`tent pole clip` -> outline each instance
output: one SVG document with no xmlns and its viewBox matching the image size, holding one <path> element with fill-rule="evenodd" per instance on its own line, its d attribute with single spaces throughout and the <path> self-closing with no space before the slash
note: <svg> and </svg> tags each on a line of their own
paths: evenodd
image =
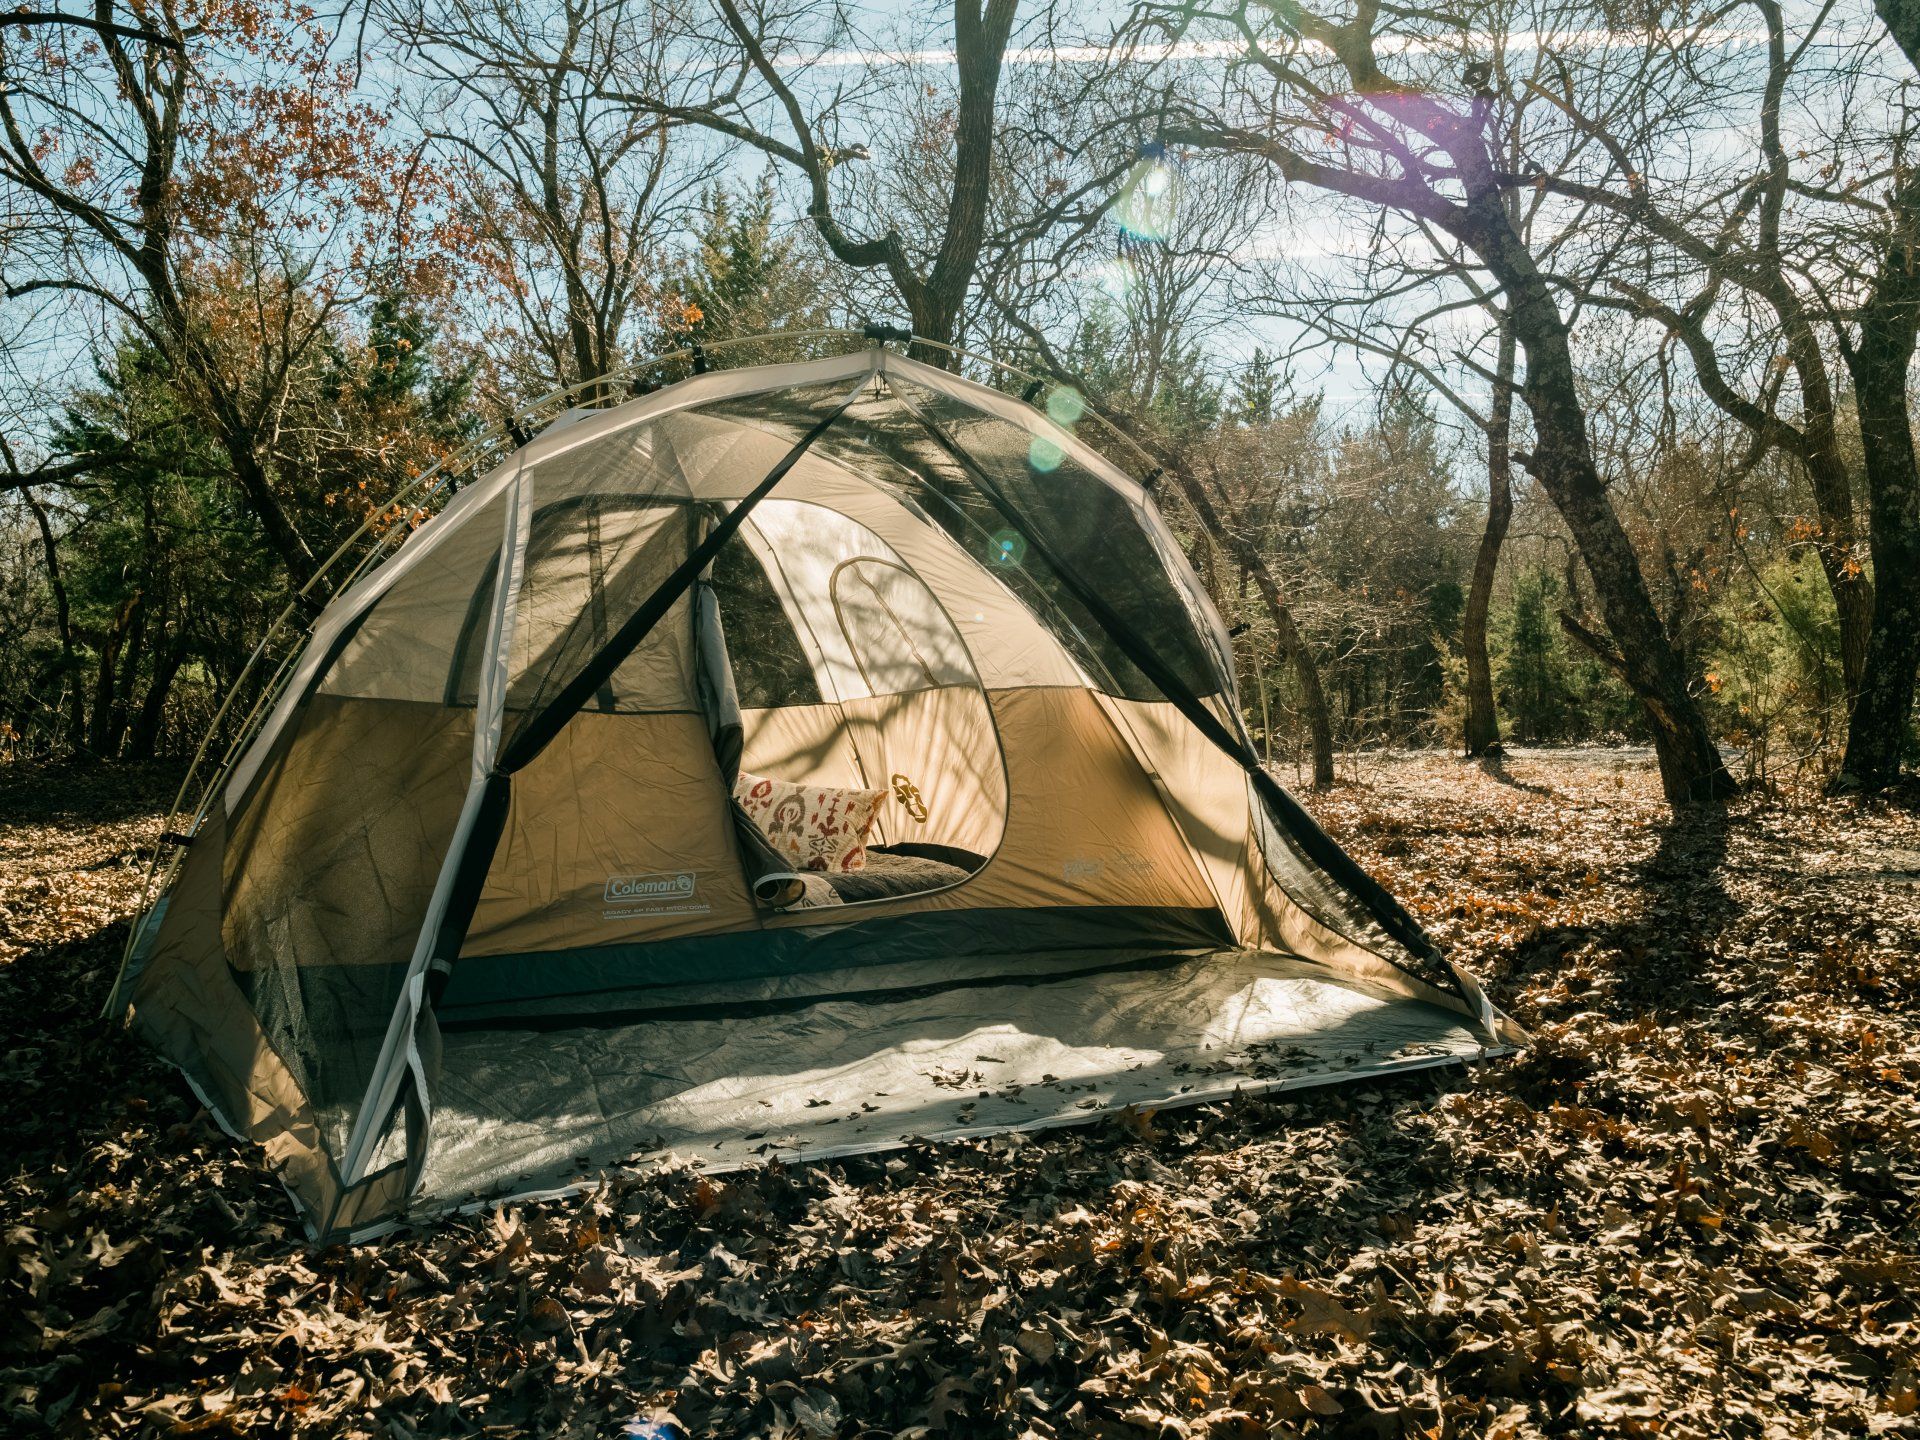
<svg viewBox="0 0 1920 1440">
<path fill-rule="evenodd" d="M 709 367 L 708 361 L 704 348 L 698 340 L 689 340 L 686 345 L 691 357 L 692 374 L 697 375 L 703 375 L 708 373 Z"/>
<path fill-rule="evenodd" d="M 874 321 L 866 321 L 862 331 L 864 337 L 877 343 L 885 343 L 890 342 L 905 345 L 910 344 L 914 338 L 911 330 Z"/>
</svg>

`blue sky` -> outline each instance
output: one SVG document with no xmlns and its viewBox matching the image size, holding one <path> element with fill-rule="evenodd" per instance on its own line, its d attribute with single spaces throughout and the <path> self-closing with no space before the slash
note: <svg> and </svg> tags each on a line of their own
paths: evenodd
<svg viewBox="0 0 1920 1440">
<path fill-rule="evenodd" d="M 905 83 L 917 72 L 947 67 L 952 57 L 939 43 L 945 11 L 922 18 L 895 5 L 868 0 L 851 8 L 859 40 L 807 58 L 790 57 L 787 69 L 799 88 L 836 83 L 855 71 L 874 70 L 883 85 L 895 69 Z M 1326 279 L 1349 273 L 1357 250 L 1368 242 L 1365 218 L 1312 193 L 1295 191 L 1285 212 L 1258 217 L 1233 239 L 1234 255 L 1253 264 L 1285 258 Z M 84 378 L 88 348 L 99 332 L 98 322 L 81 306 L 60 302 L 13 302 L 2 311 L 10 360 L 27 379 L 59 386 Z M 1296 366 L 1296 380 L 1306 390 L 1324 390 L 1335 411 L 1372 404 L 1383 363 L 1323 344 Z M 1101 41 L 1121 9 L 1105 4 L 1068 11 L 1076 30 L 1061 47 L 1047 48 L 1029 18 L 1010 59 L 1014 65 L 1103 64 L 1109 56 Z M 1208 338 L 1228 367 L 1258 344 L 1273 349 L 1297 348 L 1302 333 L 1289 323 L 1243 315 L 1239 322 L 1214 328 Z M 1174 53 L 1144 57 L 1204 69 L 1225 65 L 1235 47 L 1216 37 L 1204 37 Z M 1832 22 L 1842 34 L 1875 24 L 1865 0 L 1846 0 Z M 1716 139 L 1710 127 L 1696 128 L 1691 140 L 1731 148 L 1743 143 L 1744 129 L 1730 120 Z M 747 184 L 764 171 L 766 161 L 748 152 L 733 161 L 734 172 Z M 392 88 L 397 72 L 383 62 L 368 68 L 364 83 L 369 90 Z M 1737 18 L 1726 23 L 1725 44 L 1738 50 L 1758 44 L 1756 31 L 1739 29 Z M 1789 14 L 1796 25 L 1805 25 L 1816 9 L 1805 0 L 1793 0 Z M 1601 45 L 1605 37 L 1597 33 L 1563 43 Z M 1105 276 L 1089 271 L 1081 282 L 1097 288 Z M 1482 389 L 1468 379 L 1460 387 L 1469 394 Z"/>
</svg>

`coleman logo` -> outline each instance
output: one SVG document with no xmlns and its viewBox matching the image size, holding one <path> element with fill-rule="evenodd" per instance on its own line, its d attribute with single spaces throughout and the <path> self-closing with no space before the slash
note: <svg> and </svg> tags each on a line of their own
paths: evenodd
<svg viewBox="0 0 1920 1440">
<path fill-rule="evenodd" d="M 1101 881 L 1111 874 L 1116 878 L 1138 881 L 1152 876 L 1152 866 L 1147 860 L 1132 851 L 1118 851 L 1107 857 L 1073 857 L 1064 862 L 1061 873 L 1063 880 L 1070 884 L 1083 886 Z"/>
<path fill-rule="evenodd" d="M 697 888 L 695 875 L 683 872 L 675 874 L 612 876 L 607 878 L 603 897 L 605 902 L 630 905 L 672 901 L 684 901 L 692 898 Z"/>
<path fill-rule="evenodd" d="M 658 874 L 620 875 L 606 877 L 603 890 L 603 919 L 616 920 L 648 916 L 709 913 L 710 905 L 698 896 L 698 876 L 692 872 Z"/>
</svg>

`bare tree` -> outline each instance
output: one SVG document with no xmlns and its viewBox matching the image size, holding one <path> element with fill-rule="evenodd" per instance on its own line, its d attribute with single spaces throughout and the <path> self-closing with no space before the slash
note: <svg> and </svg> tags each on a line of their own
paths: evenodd
<svg viewBox="0 0 1920 1440">
<path fill-rule="evenodd" d="M 1103 195 L 1083 196 L 1063 182 L 1059 202 L 1035 207 L 1052 222 L 1035 230 L 1030 245 L 998 249 L 984 288 L 1017 350 L 1035 356 L 1044 370 L 1083 396 L 1097 415 L 1142 448 L 1189 506 L 1207 542 L 1222 546 L 1235 569 L 1251 583 L 1272 620 L 1279 656 L 1293 672 L 1307 726 L 1313 785 L 1324 788 L 1335 780 L 1335 734 L 1320 665 L 1288 598 L 1291 588 L 1255 539 L 1255 529 L 1191 435 L 1172 434 L 1155 413 L 1164 381 L 1198 328 L 1225 322 L 1215 310 L 1225 299 L 1236 248 L 1244 242 L 1257 217 L 1247 185 L 1230 177 L 1180 177 L 1168 163 L 1160 146 L 1150 141 L 1127 182 Z M 1094 356 L 1104 374 L 1095 375 L 1057 340 L 1111 313 L 1122 335 L 1113 353 Z M 1097 150 L 1110 144 L 1094 94 L 1083 90 L 1074 124 L 1095 156 L 1089 168 L 1111 174 L 1115 166 Z M 1142 189 L 1152 189 L 1158 214 L 1151 223 L 1130 203 Z M 1124 75 L 1107 103 L 1132 102 Z M 1116 210 L 1129 210 L 1130 226 L 1115 219 Z"/>
<path fill-rule="evenodd" d="M 551 0 L 531 7 L 500 0 L 381 0 L 380 14 L 399 41 L 403 63 L 422 85 L 413 105 L 423 132 L 446 158 L 486 302 L 505 301 L 517 319 L 512 327 L 480 324 L 481 333 L 506 331 L 495 348 L 509 388 L 538 390 L 595 380 L 624 364 L 637 322 L 656 297 L 652 288 L 670 249 L 668 238 L 719 168 L 719 157 L 669 143 L 674 126 L 662 117 L 606 97 L 616 79 L 671 85 L 656 17 L 640 0 Z"/>
<path fill-rule="evenodd" d="M 1874 608 L 1862 683 L 1857 689 L 1838 786 L 1843 789 L 1880 789 L 1898 779 L 1920 670 L 1920 477 L 1916 465 L 1909 380 L 1920 321 L 1920 181 L 1910 169 L 1889 205 L 1883 254 L 1868 295 L 1859 309 L 1855 335 L 1844 351 L 1854 385 L 1871 510 L 1870 540 L 1875 572 Z"/>
<path fill-rule="evenodd" d="M 101 0 L 89 18 L 50 13 L 16 17 L 0 34 L 0 180 L 17 198 L 3 279 L 8 301 L 56 293 L 87 304 L 146 339 L 164 356 L 182 399 L 211 426 L 267 542 L 297 583 L 312 573 L 315 556 L 291 518 L 274 471 L 276 426 L 296 371 L 313 360 L 331 319 L 375 283 L 400 278 L 394 266 L 419 237 L 411 218 L 424 178 L 411 156 L 380 141 L 383 116 L 353 97 L 350 80 L 325 58 L 329 35 L 314 21 L 251 7 L 168 0 L 126 8 Z M 29 483 L 67 478 L 96 457 L 78 457 L 60 473 L 8 463 Z M 248 135 L 245 147 L 219 143 L 235 133 Z"/>
<path fill-rule="evenodd" d="M 1845 351 L 1856 394 L 1871 510 L 1870 542 L 1876 577 L 1875 602 L 1864 680 L 1856 697 L 1839 783 L 1842 788 L 1880 789 L 1898 779 L 1920 671 L 1920 473 L 1912 424 L 1911 373 L 1920 322 L 1920 171 L 1908 150 L 1911 136 L 1900 135 L 1894 178 L 1875 240 L 1880 259 L 1859 312 L 1856 335 Z M 1876 8 L 1913 69 L 1920 70 L 1920 5 L 1910 0 L 1876 0 Z"/>
<path fill-rule="evenodd" d="M 1300 327 L 1300 338 L 1285 357 L 1296 360 L 1328 343 L 1387 364 L 1383 382 L 1388 390 L 1411 379 L 1435 395 L 1484 439 L 1488 485 L 1487 511 L 1460 623 L 1466 676 L 1462 747 L 1469 758 L 1490 753 L 1501 742 L 1488 639 L 1491 600 L 1504 540 L 1512 519 L 1513 401 L 1517 357 L 1512 328 L 1498 301 L 1454 247 L 1427 232 L 1416 247 L 1388 244 L 1378 231 L 1367 254 L 1355 258 L 1344 281 L 1301 276 L 1285 265 L 1266 275 L 1263 284 L 1243 291 L 1243 303 Z M 1491 366 L 1474 358 L 1489 338 L 1483 334 L 1449 342 L 1440 331 L 1477 311 L 1493 321 Z M 1443 296 L 1426 308 L 1407 314 L 1406 304 L 1421 291 L 1438 288 Z M 1490 396 L 1484 409 L 1466 394 L 1466 383 L 1486 383 Z M 1523 232 L 1528 224 L 1510 195 L 1508 209 Z"/>
<path fill-rule="evenodd" d="M 956 0 L 953 10 L 953 98 L 942 162 L 945 210 L 929 251 L 913 243 L 893 215 L 843 182 L 847 165 L 871 158 L 868 137 L 841 134 L 852 96 L 838 87 L 811 106 L 782 69 L 797 56 L 821 53 L 849 38 L 845 19 L 836 10 L 804 0 L 791 3 L 716 0 L 719 24 L 686 37 L 710 80 L 707 94 L 693 101 L 662 94 L 657 82 L 643 80 L 618 93 L 645 112 L 696 125 L 765 153 L 793 170 L 805 188 L 805 211 L 835 259 L 858 270 L 881 270 L 906 306 L 915 334 L 942 343 L 954 342 L 986 232 L 995 140 L 995 103 L 1018 0 Z M 924 179 L 929 155 L 906 173 Z M 771 124 L 758 119 L 770 109 Z"/>
<path fill-rule="evenodd" d="M 692 29 L 676 51 L 706 79 L 700 99 L 680 99 L 643 82 L 619 92 L 628 102 L 674 122 L 696 125 L 776 159 L 802 186 L 803 209 L 831 255 L 844 266 L 880 276 L 906 310 L 915 336 L 935 343 L 915 353 L 937 364 L 953 363 L 942 346 L 960 341 L 981 269 L 1034 240 L 1082 202 L 1109 203 L 1133 153 L 1054 186 L 1053 160 L 1075 146 L 1054 132 L 1056 112 L 1075 113 L 1074 100 L 1041 89 L 1019 115 L 1009 114 L 1007 77 L 1019 0 L 954 0 L 948 21 L 917 44 L 917 60 L 869 54 L 876 37 L 855 34 L 842 11 L 814 0 L 716 0 L 717 24 Z M 1043 69 L 1064 7 L 1048 0 L 1030 18 L 1030 69 Z M 1108 81 L 1095 69 L 1078 82 L 1092 89 Z M 1035 173 L 1048 176 L 1044 193 L 1035 193 Z"/>
<path fill-rule="evenodd" d="M 1773 0 L 1750 0 L 1765 27 L 1766 57 L 1754 103 L 1756 154 L 1706 169 L 1687 156 L 1682 173 L 1662 168 L 1665 145 L 1621 117 L 1635 114 L 1618 96 L 1619 80 L 1580 87 L 1575 59 L 1562 58 L 1553 81 L 1531 87 L 1561 109 L 1576 128 L 1595 137 L 1613 162 L 1597 177 L 1545 173 L 1539 181 L 1546 189 L 1639 227 L 1600 286 L 1659 324 L 1691 358 L 1706 396 L 1765 442 L 1793 453 L 1804 469 L 1820 523 L 1815 544 L 1839 614 L 1843 664 L 1850 693 L 1862 683 L 1873 603 L 1840 423 L 1840 400 L 1818 300 L 1802 283 L 1805 261 L 1790 232 L 1790 202 L 1811 184 L 1795 173 L 1782 122 L 1786 91 L 1818 28 L 1790 48 L 1781 7 Z M 1649 57 L 1649 67 L 1693 75 L 1735 69 L 1734 88 L 1746 80 L 1745 67 L 1705 64 L 1702 50 L 1719 48 L 1719 38 L 1682 25 Z M 1756 323 L 1769 360 L 1747 387 L 1722 352 L 1753 354 Z M 1798 394 L 1793 413 L 1781 402 L 1788 375 Z M 1587 303 L 1610 304 L 1607 296 L 1589 290 Z M 1734 316 L 1722 300 L 1747 308 Z"/>
<path fill-rule="evenodd" d="M 1453 41 L 1453 25 L 1361 0 L 1351 19 L 1336 22 L 1288 4 L 1257 15 L 1244 6 L 1223 18 L 1247 47 L 1231 91 L 1209 105 L 1193 103 L 1167 136 L 1178 143 L 1260 157 L 1290 184 L 1311 186 L 1432 228 L 1461 245 L 1499 288 L 1526 368 L 1520 387 L 1536 441 L 1521 461 L 1560 509 L 1591 576 L 1610 640 L 1568 616 L 1584 642 L 1601 655 L 1638 696 L 1650 727 L 1666 794 L 1676 803 L 1703 800 L 1727 790 L 1732 783 L 1708 731 L 1683 661 L 1669 641 L 1634 552 L 1594 462 L 1566 318 L 1558 302 L 1554 280 L 1513 220 L 1505 197 L 1521 181 L 1506 169 L 1494 119 L 1491 73 L 1482 65 L 1452 83 L 1469 91 L 1461 102 L 1447 101 L 1439 75 L 1390 76 L 1380 63 L 1379 43 L 1385 33 L 1396 42 L 1397 65 L 1413 65 L 1436 50 L 1432 29 Z M 1199 16 L 1193 9 L 1158 13 L 1158 34 L 1184 35 Z"/>
<path fill-rule="evenodd" d="M 1462 645 L 1466 668 L 1466 706 L 1463 730 L 1463 750 L 1469 758 L 1496 752 L 1501 739 L 1493 682 L 1488 636 L 1489 611 L 1501 552 L 1512 518 L 1512 402 L 1517 350 L 1511 327 L 1503 321 L 1500 325 L 1492 392 L 1486 426 L 1488 495 L 1486 520 L 1476 553 L 1462 620 Z"/>
<path fill-rule="evenodd" d="M 1906 158 L 1912 113 L 1874 64 L 1874 45 L 1834 31 L 1832 3 L 1814 10 L 1795 33 L 1779 0 L 1748 0 L 1721 13 L 1755 17 L 1759 45 L 1748 44 L 1693 26 L 1674 26 L 1636 80 L 1647 87 L 1691 85 L 1752 136 L 1752 148 L 1735 147 L 1709 162 L 1643 123 L 1618 76 L 1580 75 L 1578 58 L 1563 58 L 1552 82 L 1531 87 L 1601 147 L 1606 163 L 1587 175 L 1539 170 L 1533 183 L 1615 222 L 1608 269 L 1581 296 L 1587 304 L 1617 306 L 1657 323 L 1668 346 L 1686 355 L 1707 399 L 1748 430 L 1759 452 L 1774 447 L 1795 458 L 1806 478 L 1818 519 L 1813 538 L 1839 617 L 1843 668 L 1853 711 L 1839 786 L 1877 788 L 1897 776 L 1920 659 L 1920 585 L 1910 582 L 1920 545 L 1914 494 L 1909 378 L 1914 306 L 1910 284 L 1916 192 Z M 1849 379 L 1872 512 L 1863 544 L 1844 399 Z M 1880 6 L 1895 39 L 1917 28 L 1909 7 L 1890 0 Z"/>
</svg>

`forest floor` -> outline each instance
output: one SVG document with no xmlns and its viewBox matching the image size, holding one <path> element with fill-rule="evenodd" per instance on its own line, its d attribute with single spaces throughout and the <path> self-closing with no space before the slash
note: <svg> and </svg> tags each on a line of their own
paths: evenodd
<svg viewBox="0 0 1920 1440">
<path fill-rule="evenodd" d="M 1442 757 L 1392 757 L 1313 807 L 1537 1037 L 1523 1056 L 1457 1072 L 1106 1120 L 1091 1127 L 710 1179 L 677 1171 L 346 1249 L 303 1244 L 286 1198 L 252 1153 L 219 1133 L 173 1071 L 96 1014 L 110 980 L 169 777 L 157 772 L 0 769 L 0 1430 L 14 1434 L 619 1435 L 767 1435 L 1239 1436 L 1848 1435 L 1920 1433 L 1920 835 L 1914 808 L 1760 797 L 1674 821 L 1643 762 L 1599 752 L 1531 752 L 1490 771 Z"/>
</svg>

